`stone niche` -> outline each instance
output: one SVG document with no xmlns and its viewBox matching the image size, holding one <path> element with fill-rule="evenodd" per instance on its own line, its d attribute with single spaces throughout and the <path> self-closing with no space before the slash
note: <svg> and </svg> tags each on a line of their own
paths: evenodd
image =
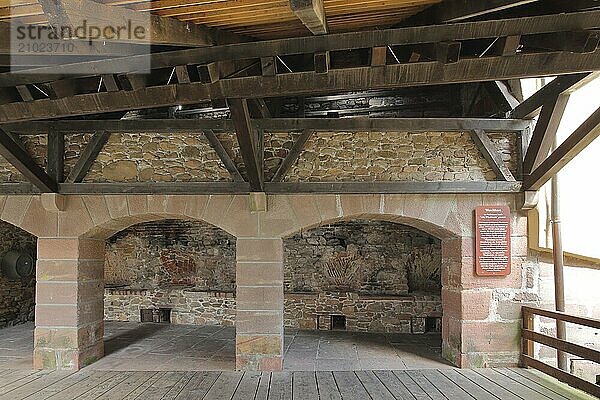
<svg viewBox="0 0 600 400">
<path fill-rule="evenodd" d="M 440 330 L 441 306 L 441 245 L 440 240 L 414 228 L 383 221 L 358 220 L 318 227 L 284 239 L 284 254 L 285 326 L 303 329 L 344 329 L 349 331 L 421 333 Z M 107 242 L 105 266 L 105 319 L 140 322 L 142 310 L 170 309 L 170 323 L 235 325 L 235 238 L 222 230 L 204 222 L 175 220 L 164 220 L 135 225 L 111 237 Z"/>
<path fill-rule="evenodd" d="M 441 264 L 441 244 L 440 240 L 417 229 L 407 226 L 384 221 L 357 220 L 318 227 L 299 233 L 284 240 L 284 259 L 285 325 L 302 329 L 344 329 L 349 331 L 422 333 L 440 330 L 440 320 L 442 315 L 440 270 Z"/>
<path fill-rule="evenodd" d="M 204 324 L 233 325 L 235 318 L 235 238 L 224 231 L 209 224 L 195 221 L 171 220 L 163 220 L 135 225 L 116 234 L 107 241 L 105 265 L 105 320 L 140 321 L 142 310 L 171 309 L 170 322 L 178 324 Z"/>
<path fill-rule="evenodd" d="M 10 280 L 0 273 L 0 328 L 14 325 L 30 321 L 34 321 L 35 307 L 35 276 L 18 280 Z M 9 251 L 14 250 L 29 254 L 36 260 L 37 241 L 36 237 L 8 223 L 0 221 L 0 260 Z"/>
</svg>

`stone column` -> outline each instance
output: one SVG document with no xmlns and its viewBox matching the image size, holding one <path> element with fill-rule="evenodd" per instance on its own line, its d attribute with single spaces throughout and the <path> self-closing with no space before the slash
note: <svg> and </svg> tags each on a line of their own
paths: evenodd
<svg viewBox="0 0 600 400">
<path fill-rule="evenodd" d="M 282 369 L 283 355 L 283 246 L 281 238 L 252 238 L 238 237 L 236 247 L 237 266 L 236 271 L 236 302 L 237 306 L 236 325 L 236 369 L 243 370 L 277 371 Z"/>
<path fill-rule="evenodd" d="M 103 315 L 103 289 L 104 241 L 89 239 L 67 238 L 38 238 L 38 258 L 36 276 L 36 304 L 34 346 L 34 369 L 59 369 L 78 370 L 104 356 L 103 336 L 104 332 Z"/>
</svg>

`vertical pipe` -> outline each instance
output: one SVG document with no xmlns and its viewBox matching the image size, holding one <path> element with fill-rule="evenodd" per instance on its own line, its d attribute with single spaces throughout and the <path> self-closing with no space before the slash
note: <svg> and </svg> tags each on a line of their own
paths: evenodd
<svg viewBox="0 0 600 400">
<path fill-rule="evenodd" d="M 564 276 L 564 257 L 562 245 L 559 193 L 559 183 L 556 173 L 551 180 L 551 218 L 552 228 L 553 250 L 554 274 L 555 307 L 557 311 L 565 312 Z M 567 358 L 565 353 L 557 350 L 557 355 L 558 367 L 564 371 L 568 371 Z M 566 339 L 566 329 L 565 322 L 556 320 L 557 336 L 558 339 Z M 554 145 L 556 148 L 556 139 Z"/>
</svg>

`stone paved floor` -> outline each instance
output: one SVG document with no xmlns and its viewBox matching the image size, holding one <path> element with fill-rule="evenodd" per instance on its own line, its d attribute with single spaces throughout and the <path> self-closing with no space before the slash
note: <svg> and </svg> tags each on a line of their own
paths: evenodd
<svg viewBox="0 0 600 400">
<path fill-rule="evenodd" d="M 88 369 L 118 371 L 219 370 L 233 370 L 235 366 L 235 329 L 214 326 L 196 326 L 107 322 L 105 326 L 105 357 L 92 365 Z M 451 367 L 440 358 L 440 347 L 441 339 L 439 335 L 371 334 L 324 331 L 301 331 L 286 329 L 284 369 L 294 371 L 329 370 L 329 371 L 386 369 L 401 370 L 407 369 L 446 368 Z M 0 369 L 30 369 L 33 338 L 33 324 L 25 324 L 0 330 Z"/>
<path fill-rule="evenodd" d="M 0 329 L 0 369 L 32 369 L 32 357 L 33 335 L 34 323 L 27 323 L 19 325 Z"/>
</svg>

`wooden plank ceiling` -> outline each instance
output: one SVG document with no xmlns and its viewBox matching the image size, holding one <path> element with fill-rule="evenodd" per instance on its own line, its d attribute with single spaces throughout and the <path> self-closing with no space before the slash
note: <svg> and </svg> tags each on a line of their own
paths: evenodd
<svg viewBox="0 0 600 400">
<path fill-rule="evenodd" d="M 310 33 L 292 11 L 289 0 L 98 0 L 98 2 L 110 5 L 125 7 L 142 12 L 151 12 L 159 16 L 171 17 L 262 39 L 268 39 L 309 35 Z M 329 33 L 345 32 L 391 26 L 442 0 L 323 0 Z M 18 18 L 25 23 L 38 24 L 46 24 L 47 19 L 38 0 L 0 0 L 0 21 Z"/>
</svg>

